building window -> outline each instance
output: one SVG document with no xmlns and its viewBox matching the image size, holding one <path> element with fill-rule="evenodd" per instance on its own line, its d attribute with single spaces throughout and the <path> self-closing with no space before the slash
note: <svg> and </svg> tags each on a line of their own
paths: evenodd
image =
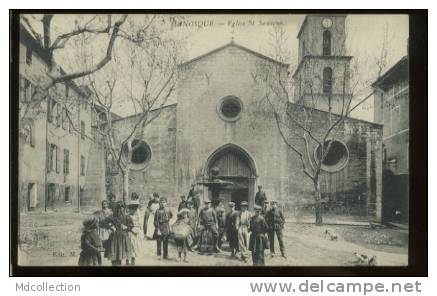
<svg viewBox="0 0 437 296">
<path fill-rule="evenodd" d="M 81 139 L 85 140 L 83 139 L 85 139 L 85 125 L 84 121 L 81 121 L 80 125 L 81 133 Z"/>
<path fill-rule="evenodd" d="M 65 97 L 68 98 L 69 98 L 69 87 L 66 83 L 65 88 Z"/>
<path fill-rule="evenodd" d="M 391 129 L 390 131 L 391 135 L 392 135 L 400 131 L 400 107 L 399 105 L 395 105 L 390 111 L 390 119 L 391 117 L 390 123 Z"/>
<path fill-rule="evenodd" d="M 70 195 L 70 186 L 65 186 L 64 193 L 64 201 L 67 202 L 71 202 Z"/>
<path fill-rule="evenodd" d="M 30 46 L 29 45 L 26 49 L 26 64 L 31 65 L 32 61 L 32 50 Z"/>
<path fill-rule="evenodd" d="M 69 125 L 68 112 L 67 108 L 63 107 L 62 110 L 62 127 L 65 131 Z"/>
<path fill-rule="evenodd" d="M 64 171 L 64 175 L 68 175 L 69 173 L 69 151 L 68 149 L 64 149 L 64 165 L 63 163 Z"/>
<path fill-rule="evenodd" d="M 56 104 L 56 126 L 59 127 L 61 126 L 62 120 L 62 106 L 60 104 Z"/>
<path fill-rule="evenodd" d="M 323 93 L 328 94 L 332 93 L 332 69 L 329 67 L 325 67 L 323 70 Z"/>
<path fill-rule="evenodd" d="M 135 139 L 132 142 L 132 152 L 130 162 L 132 164 L 131 168 L 135 170 L 141 170 L 145 168 L 149 162 L 151 158 L 151 150 L 149 145 L 145 142 L 141 140 Z M 124 159 L 122 160 L 126 161 L 127 159 L 128 151 L 126 147 L 125 146 L 124 153 Z"/>
<path fill-rule="evenodd" d="M 57 169 L 57 154 L 58 150 L 56 145 L 54 144 L 50 144 L 49 146 L 48 163 L 47 168 L 48 172 L 56 171 L 54 170 Z"/>
<path fill-rule="evenodd" d="M 21 76 L 20 77 L 19 83 L 20 85 L 20 92 L 19 97 L 20 95 L 20 100 L 23 101 L 27 102 L 31 101 L 32 97 L 32 91 L 33 87 L 30 81 L 25 78 Z"/>
<path fill-rule="evenodd" d="M 81 176 L 85 176 L 85 157 L 81 155 L 80 158 L 80 174 Z"/>
<path fill-rule="evenodd" d="M 56 173 L 60 173 L 61 169 L 61 160 L 60 149 L 57 145 L 56 148 Z"/>
<path fill-rule="evenodd" d="M 305 39 L 302 44 L 302 56 L 303 58 L 306 54 L 306 52 Z"/>
<path fill-rule="evenodd" d="M 323 55 L 326 56 L 327 56 L 331 55 L 331 33 L 329 30 L 325 30 L 323 33 Z"/>
<path fill-rule="evenodd" d="M 35 147 L 35 130 L 33 125 L 29 125 L 29 142 L 31 147 Z"/>
<path fill-rule="evenodd" d="M 228 96 L 221 99 L 218 105 L 218 112 L 221 118 L 227 121 L 234 121 L 238 120 L 241 115 L 242 109 L 242 104 L 239 98 L 238 98 L 234 96 Z"/>
<path fill-rule="evenodd" d="M 320 144 L 314 151 L 315 159 L 322 160 L 322 169 L 328 172 L 337 172 L 343 169 L 347 164 L 349 160 L 349 151 L 346 145 L 342 142 L 338 140 L 328 140 L 324 142 L 323 152 L 326 156 L 322 159 L 323 158 L 321 146 Z"/>
<path fill-rule="evenodd" d="M 53 122 L 54 113 L 56 108 L 56 101 L 52 99 L 49 99 L 48 103 L 49 105 L 48 112 L 48 116 L 47 120 L 51 123 Z"/>
</svg>

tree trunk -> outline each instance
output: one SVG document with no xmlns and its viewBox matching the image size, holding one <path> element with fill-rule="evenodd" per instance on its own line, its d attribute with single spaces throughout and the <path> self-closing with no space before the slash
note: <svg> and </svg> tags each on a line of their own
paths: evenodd
<svg viewBox="0 0 437 296">
<path fill-rule="evenodd" d="M 315 215 L 316 219 L 315 223 L 316 225 L 321 226 L 323 223 L 322 213 L 321 196 L 319 180 L 319 178 L 318 177 L 313 180 L 314 185 L 314 189 L 315 207 Z"/>
<path fill-rule="evenodd" d="M 127 168 L 122 171 L 123 181 L 123 190 L 122 194 L 123 198 L 123 202 L 126 202 L 128 198 L 129 180 L 129 169 Z"/>
</svg>

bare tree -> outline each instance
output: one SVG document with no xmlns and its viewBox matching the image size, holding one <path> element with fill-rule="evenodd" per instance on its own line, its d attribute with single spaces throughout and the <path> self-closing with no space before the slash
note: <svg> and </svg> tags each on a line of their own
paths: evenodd
<svg viewBox="0 0 437 296">
<path fill-rule="evenodd" d="M 109 156 L 116 164 L 123 177 L 123 200 L 128 199 L 129 175 L 132 165 L 132 153 L 141 146 L 141 141 L 135 141 L 143 138 L 149 124 L 159 117 L 163 106 L 165 106 L 174 90 L 177 79 L 177 69 L 179 53 L 179 45 L 173 41 L 161 39 L 160 41 L 129 48 L 128 66 L 126 71 L 120 71 L 120 68 L 115 67 L 104 80 L 93 75 L 89 77 L 89 85 L 92 91 L 91 102 L 99 122 L 96 129 Z M 113 123 L 113 111 L 116 100 L 122 100 L 124 104 L 128 104 L 135 112 L 132 125 L 128 127 L 124 126 L 124 133 L 119 133 Z"/>
<path fill-rule="evenodd" d="M 284 63 L 288 60 L 285 49 L 286 39 L 285 29 L 277 26 L 273 34 L 273 56 L 281 63 L 261 62 L 257 63 L 255 73 L 251 73 L 255 81 L 265 92 L 257 106 L 265 106 L 265 118 L 274 118 L 277 129 L 283 141 L 290 151 L 297 155 L 302 167 L 303 173 L 310 179 L 313 186 L 313 191 L 315 215 L 315 221 L 318 226 L 323 223 L 321 190 L 320 185 L 324 161 L 330 152 L 331 147 L 342 128 L 343 123 L 349 116 L 355 92 L 360 84 L 358 63 L 337 63 L 329 85 L 325 85 L 317 63 L 313 64 L 308 58 L 306 67 L 312 73 L 303 78 L 292 77 L 291 72 L 292 67 Z M 325 119 L 326 124 L 322 126 L 313 123 Z M 322 95 L 320 90 L 325 87 L 329 88 Z M 292 94 L 294 89 L 294 98 Z"/>
</svg>

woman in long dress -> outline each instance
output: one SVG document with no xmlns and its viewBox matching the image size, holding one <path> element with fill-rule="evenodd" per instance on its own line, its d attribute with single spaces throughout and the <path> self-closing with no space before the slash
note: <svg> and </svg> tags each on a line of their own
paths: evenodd
<svg viewBox="0 0 437 296">
<path fill-rule="evenodd" d="M 112 216 L 108 218 L 108 224 L 112 231 L 109 237 L 107 249 L 105 251 L 105 257 L 111 261 L 113 266 L 121 265 L 122 260 L 129 261 L 132 257 L 133 251 L 133 247 L 130 239 L 128 234 L 133 227 L 133 223 L 130 216 L 124 214 L 124 202 L 117 202 L 114 207 L 114 211 Z"/>
<path fill-rule="evenodd" d="M 145 229 L 146 233 L 146 238 L 149 239 L 154 239 L 155 228 L 154 223 L 154 218 L 156 210 L 159 208 L 159 196 L 157 193 L 153 193 L 153 198 L 149 201 L 148 206 L 146 211 L 146 215 L 145 217 L 146 221 L 145 225 L 146 225 Z"/>
<path fill-rule="evenodd" d="M 132 226 L 128 234 L 132 244 L 133 250 L 131 257 L 130 265 L 135 266 L 135 258 L 140 256 L 144 252 L 143 241 L 144 241 L 142 236 L 143 230 L 143 226 L 140 215 L 139 208 L 139 200 L 132 197 L 131 203 L 129 205 L 129 215 L 132 221 Z"/>
</svg>

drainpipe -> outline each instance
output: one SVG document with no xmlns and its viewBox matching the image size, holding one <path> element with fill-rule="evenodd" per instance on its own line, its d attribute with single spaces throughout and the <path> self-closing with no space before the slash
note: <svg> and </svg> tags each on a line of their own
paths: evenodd
<svg viewBox="0 0 437 296">
<path fill-rule="evenodd" d="M 79 129 L 77 141 L 77 210 L 79 214 L 80 212 L 80 186 L 80 180 L 81 166 L 80 151 L 81 131 L 82 133 L 81 126 L 80 114 L 81 102 L 79 97 L 78 100 L 78 125 Z"/>
<path fill-rule="evenodd" d="M 44 180 L 45 187 L 44 206 L 44 211 L 47 212 L 48 192 L 48 157 L 49 153 L 48 140 L 48 120 L 50 108 L 50 99 L 48 96 L 47 101 L 46 114 L 45 131 L 46 135 L 45 136 L 45 161 Z"/>
</svg>

